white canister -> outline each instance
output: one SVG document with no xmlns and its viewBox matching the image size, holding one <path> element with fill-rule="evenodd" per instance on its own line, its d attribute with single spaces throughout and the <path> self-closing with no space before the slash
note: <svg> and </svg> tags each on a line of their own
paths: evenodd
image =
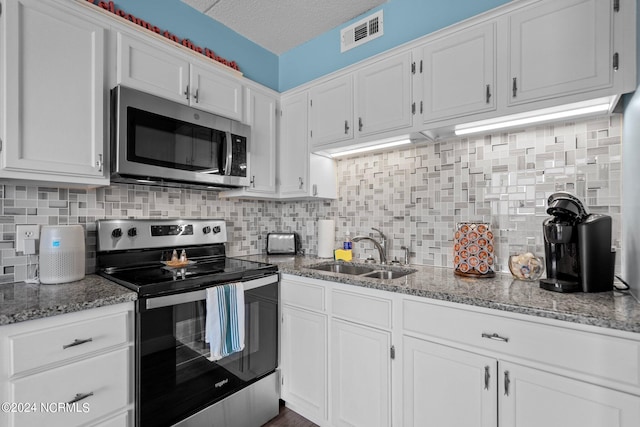
<svg viewBox="0 0 640 427">
<path fill-rule="evenodd" d="M 41 230 L 39 252 L 39 270 L 40 282 L 43 284 L 56 284 L 69 282 L 82 279 L 85 275 L 85 243 L 84 228 L 79 225 L 61 225 L 57 226 L 43 226 Z"/>
</svg>

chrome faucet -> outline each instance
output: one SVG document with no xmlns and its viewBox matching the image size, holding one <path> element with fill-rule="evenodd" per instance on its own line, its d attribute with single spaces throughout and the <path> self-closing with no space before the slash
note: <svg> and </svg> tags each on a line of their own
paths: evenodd
<svg viewBox="0 0 640 427">
<path fill-rule="evenodd" d="M 372 242 L 378 250 L 381 264 L 387 264 L 386 243 L 386 236 L 379 230 L 375 228 L 371 228 L 379 233 L 381 237 L 379 242 L 375 239 L 371 237 L 367 236 L 355 236 L 351 241 L 358 242 L 364 240 L 368 240 Z"/>
</svg>

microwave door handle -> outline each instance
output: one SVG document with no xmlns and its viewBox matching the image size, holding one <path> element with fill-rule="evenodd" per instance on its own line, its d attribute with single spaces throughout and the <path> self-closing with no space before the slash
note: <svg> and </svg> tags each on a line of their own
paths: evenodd
<svg viewBox="0 0 640 427">
<path fill-rule="evenodd" d="M 225 133 L 226 137 L 226 152 L 224 170 L 224 175 L 228 176 L 231 175 L 231 172 L 233 160 L 233 154 L 232 137 L 231 132 L 228 131 Z"/>
</svg>

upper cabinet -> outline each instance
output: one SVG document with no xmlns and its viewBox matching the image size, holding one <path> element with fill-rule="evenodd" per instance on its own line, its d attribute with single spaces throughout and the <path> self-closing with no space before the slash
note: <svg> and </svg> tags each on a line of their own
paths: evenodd
<svg viewBox="0 0 640 427">
<path fill-rule="evenodd" d="M 162 46 L 162 48 L 127 33 L 117 32 L 117 64 L 116 73 L 117 83 L 210 112 L 237 120 L 243 120 L 242 85 L 238 79 L 225 76 L 222 72 L 208 69 L 175 50 Z"/>
<path fill-rule="evenodd" d="M 510 82 L 508 104 L 513 105 L 548 98 L 560 97 L 576 93 L 612 86 L 614 70 L 618 67 L 612 35 L 612 17 L 614 13 L 613 2 L 600 0 L 566 0 L 537 3 L 509 15 L 508 22 L 508 62 Z"/>
<path fill-rule="evenodd" d="M 309 116 L 310 124 L 310 139 L 312 147 L 317 147 L 337 142 L 353 139 L 354 134 L 353 87 L 353 78 L 350 74 L 312 87 L 309 92 L 310 100 Z"/>
<path fill-rule="evenodd" d="M 411 70 L 411 52 L 405 52 L 373 63 L 360 69 L 356 73 L 356 96 L 355 100 L 357 120 L 356 125 L 359 136 L 366 136 L 378 133 L 409 128 L 412 124 L 412 119 L 415 112 L 415 105 L 412 101 Z"/>
<path fill-rule="evenodd" d="M 496 106 L 496 22 L 476 26 L 427 43 L 420 49 L 421 57 L 419 68 L 422 73 L 422 90 L 420 111 L 423 115 L 423 123 L 428 123 L 444 119 L 495 110 Z"/>
<path fill-rule="evenodd" d="M 105 82 L 105 48 L 106 30 L 104 26 L 66 5 L 32 0 L 6 0 L 1 18 L 3 33 L 1 38 L 2 70 L 3 79 L 2 86 L 2 144 L 0 177 L 89 185 L 106 185 L 104 141 L 107 135 L 108 112 Z"/>
</svg>

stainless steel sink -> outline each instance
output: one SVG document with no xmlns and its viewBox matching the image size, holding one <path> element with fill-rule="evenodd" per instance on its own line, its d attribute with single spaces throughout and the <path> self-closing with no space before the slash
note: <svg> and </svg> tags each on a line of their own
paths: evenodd
<svg viewBox="0 0 640 427">
<path fill-rule="evenodd" d="M 328 263 L 314 266 L 310 266 L 309 268 L 317 270 L 327 271 L 336 273 L 340 273 L 350 275 L 359 275 L 372 272 L 376 269 L 367 266 L 363 266 L 347 264 L 339 263 Z"/>
<path fill-rule="evenodd" d="M 414 272 L 409 270 L 377 270 L 370 273 L 364 274 L 361 276 L 364 277 L 382 279 L 394 279 L 398 278 L 403 277 Z"/>
<path fill-rule="evenodd" d="M 310 266 L 307 268 L 323 271 L 370 278 L 391 280 L 406 276 L 413 273 L 417 270 L 406 268 L 393 267 L 391 268 L 379 266 L 371 266 L 357 265 L 339 262 L 331 262 Z"/>
</svg>

